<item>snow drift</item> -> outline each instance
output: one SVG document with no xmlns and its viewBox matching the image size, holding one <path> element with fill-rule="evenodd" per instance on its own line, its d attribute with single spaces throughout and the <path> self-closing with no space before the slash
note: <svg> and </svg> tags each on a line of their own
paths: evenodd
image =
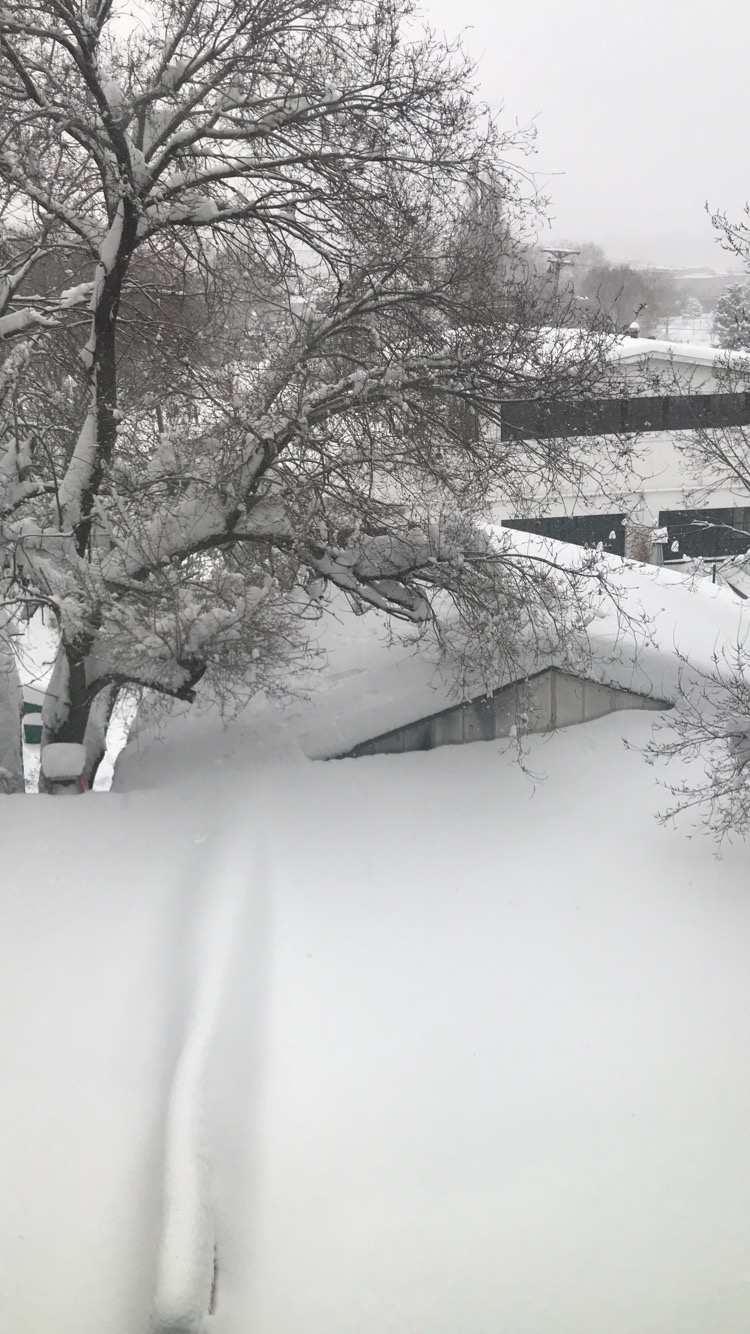
<svg viewBox="0 0 750 1334">
<path fill-rule="evenodd" d="M 507 741 L 321 764 L 305 758 L 436 698 L 435 664 L 384 650 L 372 625 L 342 620 L 318 696 L 281 714 L 258 701 L 227 729 L 207 712 L 130 745 L 116 791 L 69 803 L 12 797 L 1 804 L 4 871 L 0 910 L 0 1051 L 5 1087 L 0 1139 L 2 1334 L 201 1330 L 203 1334 L 464 1334 L 469 1331 L 648 1334 L 745 1334 L 748 1308 L 750 1067 L 745 1028 L 750 1002 L 750 905 L 747 848 L 732 846 L 718 863 L 711 842 L 654 820 L 663 799 L 650 768 L 622 743 L 645 744 L 653 716 L 623 713 L 528 741 L 523 769 Z M 620 667 L 655 681 L 670 676 L 674 636 L 709 653 L 719 634 L 735 640 L 746 615 L 727 593 L 693 596 L 673 577 L 655 573 L 642 583 L 665 639 Z M 595 622 L 610 657 L 615 627 Z"/>
</svg>

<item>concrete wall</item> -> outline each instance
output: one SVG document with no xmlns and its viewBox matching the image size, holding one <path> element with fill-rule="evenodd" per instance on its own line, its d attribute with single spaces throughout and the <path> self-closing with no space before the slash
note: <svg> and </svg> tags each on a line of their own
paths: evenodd
<svg viewBox="0 0 750 1334">
<path fill-rule="evenodd" d="M 685 509 L 685 492 L 697 484 L 680 444 L 689 440 L 689 433 L 653 432 L 642 436 L 637 443 L 634 468 L 620 473 L 605 467 L 605 480 L 601 475 L 605 460 L 592 449 L 592 469 L 582 480 L 580 489 L 573 492 L 562 491 L 556 499 L 545 499 L 542 512 L 545 517 L 581 516 L 607 512 L 614 508 L 614 502 L 601 499 L 609 491 L 619 497 L 618 504 L 634 521 L 649 527 L 657 527 L 659 511 Z M 710 476 L 703 474 L 701 490 L 701 508 L 731 508 L 748 505 L 748 495 L 740 486 L 712 485 Z M 493 504 L 494 522 L 517 517 L 515 507 L 499 496 Z"/>
<path fill-rule="evenodd" d="M 618 370 L 634 387 L 641 386 L 646 394 L 658 393 L 660 388 L 665 394 L 675 394 L 681 391 L 687 393 L 716 393 L 726 389 L 726 376 L 722 377 L 712 365 L 686 364 L 671 360 L 667 354 L 659 355 L 645 354 L 636 361 L 626 361 L 618 366 Z M 658 388 L 653 387 L 658 382 Z"/>
<path fill-rule="evenodd" d="M 357 756 L 431 749 L 441 746 L 507 737 L 516 729 L 518 733 L 540 732 L 590 721 L 620 709 L 640 709 L 657 710 L 671 707 L 668 702 L 587 680 L 553 667 L 530 677 L 527 681 L 514 683 L 497 691 L 492 695 L 464 703 L 359 744 L 348 755 Z"/>
</svg>

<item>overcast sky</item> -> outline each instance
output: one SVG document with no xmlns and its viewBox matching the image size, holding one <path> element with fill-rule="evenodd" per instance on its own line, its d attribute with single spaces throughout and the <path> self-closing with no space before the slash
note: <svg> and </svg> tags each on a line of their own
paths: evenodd
<svg viewBox="0 0 750 1334">
<path fill-rule="evenodd" d="M 478 62 L 483 97 L 495 108 L 505 105 L 504 122 L 537 123 L 536 171 L 545 193 L 551 195 L 553 222 L 548 238 L 598 241 L 613 258 L 661 264 L 733 266 L 714 242 L 704 202 L 738 216 L 750 194 L 750 80 L 748 76 L 749 0 L 536 0 L 420 0 L 430 24 L 451 37 L 465 28 L 464 44 Z"/>
</svg>

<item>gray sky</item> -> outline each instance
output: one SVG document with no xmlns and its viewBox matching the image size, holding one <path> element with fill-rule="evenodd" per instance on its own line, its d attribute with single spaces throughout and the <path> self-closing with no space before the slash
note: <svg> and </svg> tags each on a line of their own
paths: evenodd
<svg viewBox="0 0 750 1334">
<path fill-rule="evenodd" d="M 495 109 L 504 104 L 503 124 L 535 122 L 538 130 L 535 169 L 544 192 L 551 196 L 553 222 L 548 238 L 597 241 L 614 258 L 664 264 L 734 267 L 715 243 L 704 209 L 705 201 L 738 217 L 750 193 L 750 80 L 748 76 L 749 0 L 539 0 L 420 0 L 430 25 L 452 37 L 465 28 L 464 44 L 478 62 L 482 95 Z"/>
</svg>

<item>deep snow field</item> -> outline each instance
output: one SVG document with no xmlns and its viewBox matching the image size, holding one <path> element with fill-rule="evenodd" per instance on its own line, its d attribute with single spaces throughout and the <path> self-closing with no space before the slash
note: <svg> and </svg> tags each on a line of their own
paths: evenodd
<svg viewBox="0 0 750 1334">
<path fill-rule="evenodd" d="M 284 712 L 258 703 L 225 729 L 213 714 L 178 719 L 130 744 L 110 792 L 66 802 L 7 796 L 1 806 L 3 871 L 0 901 L 0 1220 L 0 1334 L 139 1334 L 148 1330 L 238 1334 L 745 1334 L 750 1324 L 750 855 L 740 842 L 716 858 L 712 841 L 656 822 L 668 799 L 638 752 L 660 715 L 627 712 L 527 741 L 523 769 L 508 741 L 327 763 L 312 760 L 444 703 L 432 664 L 384 648 L 372 621 L 340 620 L 327 676 Z M 742 606 L 721 589 L 689 594 L 677 576 L 663 572 L 639 584 L 660 639 L 617 670 L 666 689 L 676 639 L 709 654 L 744 631 Z"/>
</svg>

